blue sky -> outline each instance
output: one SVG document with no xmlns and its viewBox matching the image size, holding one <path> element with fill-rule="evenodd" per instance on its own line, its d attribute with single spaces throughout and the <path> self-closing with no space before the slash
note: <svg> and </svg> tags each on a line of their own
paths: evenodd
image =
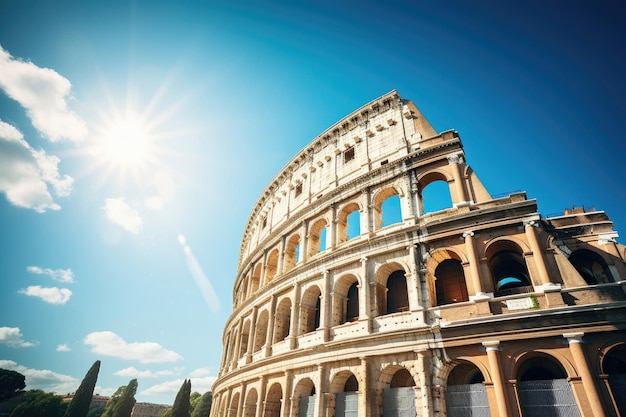
<svg viewBox="0 0 626 417">
<path fill-rule="evenodd" d="M 95 359 L 102 359 L 97 391 L 107 395 L 133 378 L 139 379 L 138 401 L 171 403 L 184 378 L 191 378 L 193 391 L 205 392 L 218 373 L 223 326 L 230 313 L 240 240 L 250 210 L 268 182 L 310 140 L 347 114 L 392 89 L 415 102 L 437 131 L 459 130 L 468 161 L 492 195 L 523 189 L 538 201 L 541 214 L 553 214 L 571 206 L 594 206 L 610 215 L 618 232 L 626 233 L 623 157 L 626 149 L 622 131 L 626 110 L 625 5 L 617 1 L 526 1 L 358 2 L 96 1 L 0 1 L 0 366 L 25 373 L 28 387 L 63 393 L 73 391 Z"/>
</svg>

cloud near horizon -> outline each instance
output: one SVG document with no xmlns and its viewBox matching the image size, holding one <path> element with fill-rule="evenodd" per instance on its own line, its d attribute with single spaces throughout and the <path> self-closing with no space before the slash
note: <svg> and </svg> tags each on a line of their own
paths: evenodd
<svg viewBox="0 0 626 417">
<path fill-rule="evenodd" d="M 58 165 L 60 161 L 56 156 L 49 155 L 43 150 L 36 151 L 25 141 L 21 132 L 15 127 L 0 120 L 0 192 L 4 193 L 8 201 L 15 206 L 32 209 L 40 213 L 50 210 L 57 210 L 61 208 L 54 200 L 49 190 L 49 185 L 57 197 L 66 197 L 71 193 L 74 179 L 66 174 L 62 176 L 59 172 Z"/>
<path fill-rule="evenodd" d="M 57 269 L 55 270 L 47 268 L 43 268 L 36 266 L 28 266 L 27 271 L 34 274 L 42 275 L 46 275 L 50 276 L 53 280 L 65 283 L 74 283 L 74 278 L 72 269 Z"/>
<path fill-rule="evenodd" d="M 84 340 L 84 344 L 91 346 L 91 351 L 100 354 L 130 360 L 136 360 L 143 364 L 150 363 L 176 362 L 184 358 L 176 352 L 164 348 L 157 343 L 153 342 L 138 342 L 128 343 L 119 336 L 110 331 L 101 331 L 99 332 L 93 332 L 87 335 Z"/>
<path fill-rule="evenodd" d="M 133 378 L 156 378 L 162 376 L 166 376 L 173 375 L 175 372 L 168 370 L 158 371 L 154 372 L 149 370 L 141 371 L 133 367 L 128 367 L 114 372 L 114 375 Z"/>
<path fill-rule="evenodd" d="M 148 396 L 153 395 L 157 396 L 170 395 L 173 397 L 177 394 L 185 379 L 175 379 L 177 380 L 167 381 L 150 387 L 140 392 L 141 395 L 146 395 Z M 203 394 L 208 391 L 210 391 L 213 384 L 217 378 L 215 375 L 211 377 L 191 378 L 191 390 Z"/>
<path fill-rule="evenodd" d="M 42 287 L 38 285 L 30 286 L 25 289 L 18 290 L 18 292 L 25 295 L 37 297 L 46 302 L 52 304 L 61 305 L 65 304 L 71 299 L 72 291 L 66 288 L 48 287 Z"/>
<path fill-rule="evenodd" d="M 26 389 L 31 390 L 39 389 L 45 392 L 53 392 L 59 394 L 63 394 L 73 392 L 77 389 L 80 382 L 78 379 L 71 376 L 56 373 L 50 370 L 41 370 L 28 368 L 11 360 L 0 360 L 0 368 L 18 372 L 25 376 Z"/>
<path fill-rule="evenodd" d="M 78 142 L 85 138 L 88 132 L 86 123 L 68 107 L 67 99 L 70 98 L 71 82 L 52 69 L 39 67 L 31 62 L 27 62 L 13 57 L 0 45 L 0 88 L 5 92 L 7 96 L 16 101 L 24 108 L 33 125 L 41 134 L 52 142 L 56 142 L 66 139 L 71 141 Z"/>
<path fill-rule="evenodd" d="M 107 198 L 102 209 L 103 209 L 109 221 L 118 225 L 130 232 L 134 234 L 138 234 L 142 227 L 143 222 L 138 212 L 127 204 L 123 198 Z"/>
<path fill-rule="evenodd" d="M 24 341 L 19 327 L 0 327 L 0 344 L 5 344 L 13 348 L 18 348 L 31 347 L 36 345 L 36 343 Z"/>
</svg>

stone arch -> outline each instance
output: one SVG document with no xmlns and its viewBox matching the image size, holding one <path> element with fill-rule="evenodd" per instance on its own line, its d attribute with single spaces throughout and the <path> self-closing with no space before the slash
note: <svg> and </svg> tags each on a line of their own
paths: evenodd
<svg viewBox="0 0 626 417">
<path fill-rule="evenodd" d="M 467 289 L 464 265 L 468 262 L 465 253 L 456 250 L 452 248 L 441 248 L 435 250 L 430 253 L 426 263 L 430 305 L 432 306 L 464 301 L 469 301 Z"/>
<path fill-rule="evenodd" d="M 518 379 L 520 372 L 523 373 L 524 371 L 523 365 L 528 366 L 528 361 L 538 358 L 551 361 L 559 366 L 562 370 L 565 378 L 573 378 L 578 376 L 575 366 L 565 357 L 557 352 L 540 349 L 522 352 L 518 355 L 514 356 L 514 362 L 511 371 L 512 375 L 509 376 L 509 379 Z"/>
<path fill-rule="evenodd" d="M 352 371 L 344 369 L 336 372 L 332 377 L 330 382 L 329 391 L 332 393 L 340 393 L 345 392 L 358 391 L 358 387 L 354 390 L 353 381 L 356 380 L 356 375 Z M 346 391 L 347 388 L 350 391 Z M 357 382 L 358 385 L 358 379 Z"/>
<path fill-rule="evenodd" d="M 485 381 L 486 379 L 484 371 L 472 362 L 463 360 L 457 360 L 449 369 L 445 385 L 444 396 L 447 415 L 490 415 L 489 402 L 486 390 Z M 472 414 L 467 414 L 469 410 Z"/>
<path fill-rule="evenodd" d="M 247 393 L 245 399 L 243 413 L 242 417 L 255 417 L 256 413 L 257 406 L 258 400 L 258 394 L 256 388 L 250 388 Z"/>
<path fill-rule="evenodd" d="M 351 214 L 355 212 L 359 212 L 359 220 L 360 218 L 360 211 L 361 209 L 359 204 L 355 202 L 351 202 L 344 205 L 339 211 L 337 217 L 337 243 L 340 244 L 349 241 L 349 226 L 351 226 L 348 221 Z M 359 231 L 360 233 L 360 224 L 359 226 Z"/>
<path fill-rule="evenodd" d="M 602 374 L 607 375 L 610 395 L 620 415 L 626 416 L 626 343 L 621 341 L 609 345 L 602 349 L 601 366 Z"/>
<path fill-rule="evenodd" d="M 266 345 L 267 340 L 267 330 L 269 322 L 269 314 L 267 309 L 263 309 L 258 315 L 256 323 L 255 331 L 255 335 L 253 348 L 253 352 L 260 351 L 262 347 Z"/>
<path fill-rule="evenodd" d="M 442 168 L 437 168 L 423 173 L 417 176 L 418 184 L 418 195 L 420 210 L 420 215 L 430 212 L 442 210 L 453 206 L 453 192 L 450 185 L 453 178 L 449 172 Z M 439 181 L 444 182 L 447 186 L 447 193 L 438 193 L 435 195 L 428 195 L 431 193 L 425 192 L 430 185 Z M 434 207 L 430 203 L 429 198 L 435 198 L 438 200 L 442 200 L 442 202 Z"/>
<path fill-rule="evenodd" d="M 360 285 L 359 280 L 356 275 L 348 273 L 343 275 L 337 279 L 333 291 L 333 306 L 332 325 L 339 325 L 348 322 L 358 320 L 359 316 L 359 290 Z"/>
<path fill-rule="evenodd" d="M 250 324 L 251 326 L 250 320 L 245 320 L 243 324 L 241 333 L 240 338 L 240 348 L 238 356 L 240 358 L 244 356 L 247 352 L 250 334 Z"/>
<path fill-rule="evenodd" d="M 301 246 L 301 239 L 299 234 L 295 233 L 287 239 L 286 247 L 285 251 L 284 264 L 283 270 L 286 272 L 292 269 L 299 261 L 301 256 L 300 252 Z"/>
<path fill-rule="evenodd" d="M 408 269 L 404 263 L 396 261 L 388 262 L 378 268 L 375 274 L 375 288 L 376 306 L 378 315 L 382 315 L 409 310 L 409 293 L 408 295 L 409 284 L 407 281 Z"/>
<path fill-rule="evenodd" d="M 302 335 L 316 330 L 320 325 L 320 317 L 321 303 L 320 299 L 321 295 L 321 289 L 316 285 L 312 285 L 303 292 L 300 304 L 300 312 L 299 335 Z"/>
<path fill-rule="evenodd" d="M 328 225 L 329 223 L 326 218 L 322 217 L 312 222 L 308 232 L 308 245 L 307 258 L 314 256 L 326 249 L 326 243 L 323 238 L 325 238 L 328 231 Z"/>
<path fill-rule="evenodd" d="M 292 302 L 289 297 L 284 297 L 286 298 L 281 299 L 277 305 L 274 317 L 275 318 L 275 322 L 273 339 L 273 343 L 277 343 L 286 339 L 289 335 L 291 316 Z"/>
<path fill-rule="evenodd" d="M 262 269 L 262 262 L 261 264 L 260 262 L 255 265 L 252 276 L 252 279 L 250 287 L 250 294 L 254 294 L 259 289 Z"/>
<path fill-rule="evenodd" d="M 268 390 L 264 404 L 264 408 L 263 417 L 281 417 L 281 405 L 283 397 L 282 388 L 280 383 L 276 382 L 271 385 Z"/>
<path fill-rule="evenodd" d="M 231 417 L 235 417 L 237 416 L 237 412 L 239 405 L 240 398 L 240 394 L 241 393 L 237 392 L 232 397 L 228 412 L 228 416 Z"/>
<path fill-rule="evenodd" d="M 569 255 L 568 259 L 577 271 L 582 277 L 588 285 L 592 285 L 608 283 L 612 281 L 612 275 L 609 269 L 608 264 L 604 258 L 598 253 L 589 249 L 577 249 Z"/>
<path fill-rule="evenodd" d="M 524 254 L 529 252 L 524 250 L 519 241 L 507 237 L 493 240 L 489 242 L 485 249 L 485 253 L 491 273 L 494 289 L 494 293 L 495 297 L 534 291 L 531 278 Z"/>
<path fill-rule="evenodd" d="M 266 284 L 272 281 L 272 279 L 276 276 L 278 271 L 278 267 L 279 253 L 278 248 L 276 248 L 271 251 L 267 257 L 266 267 L 265 274 L 265 282 Z"/>
<path fill-rule="evenodd" d="M 378 381 L 381 387 L 391 387 L 394 376 L 400 371 L 406 371 L 412 380 L 412 385 L 404 385 L 407 386 L 413 386 L 417 384 L 415 380 L 416 374 L 413 373 L 413 369 L 409 367 L 409 368 L 401 364 L 392 364 L 385 366 L 378 376 Z"/>
<path fill-rule="evenodd" d="M 315 395 L 316 391 L 314 382 L 308 377 L 303 377 L 296 382 L 294 389 L 294 397 L 297 397 L 305 395 L 306 396 Z"/>
<path fill-rule="evenodd" d="M 383 204 L 390 198 L 396 196 L 400 201 L 403 194 L 396 186 L 392 185 L 384 188 L 376 192 L 373 196 L 374 227 L 374 230 L 377 230 L 388 225 L 384 223 L 385 218 L 383 210 Z M 403 217 L 401 211 L 400 213 L 399 220 L 389 224 L 401 222 Z M 400 211 L 402 208 L 402 204 L 400 204 Z"/>
<path fill-rule="evenodd" d="M 313 382 L 309 377 L 305 377 L 296 382 L 292 398 L 293 401 L 292 406 L 292 416 L 306 416 L 313 415 L 315 406 L 315 400 L 316 390 Z"/>
</svg>

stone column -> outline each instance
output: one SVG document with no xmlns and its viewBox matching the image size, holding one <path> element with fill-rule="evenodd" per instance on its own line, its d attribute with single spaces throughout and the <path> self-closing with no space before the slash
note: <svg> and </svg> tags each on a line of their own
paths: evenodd
<svg viewBox="0 0 626 417">
<path fill-rule="evenodd" d="M 289 346 L 291 350 L 295 349 L 297 340 L 299 328 L 300 306 L 301 306 L 300 299 L 300 286 L 297 282 L 293 284 L 294 289 L 293 292 L 294 296 L 293 299 L 294 301 L 292 309 L 290 321 L 289 342 Z"/>
<path fill-rule="evenodd" d="M 284 234 L 281 238 L 278 250 L 279 250 L 279 258 L 277 264 L 277 271 L 276 275 L 278 276 L 282 274 L 283 273 L 285 256 L 286 248 L 286 237 Z"/>
<path fill-rule="evenodd" d="M 600 396 L 592 373 L 587 361 L 582 345 L 583 332 L 563 334 L 563 337 L 567 339 L 570 351 L 574 359 L 578 372 L 581 376 L 582 383 L 588 400 L 595 417 L 604 417 L 606 414 L 604 410 L 603 403 Z"/>
<path fill-rule="evenodd" d="M 264 405 L 266 401 L 266 398 L 267 378 L 265 375 L 260 378 L 261 382 L 259 391 L 259 395 L 257 405 L 256 416 L 263 416 L 264 410 Z"/>
<path fill-rule="evenodd" d="M 294 374 L 293 370 L 286 370 L 284 376 L 285 378 L 283 386 L 284 387 L 281 411 L 283 417 L 290 417 L 291 409 L 291 400 L 293 392 L 293 382 Z"/>
<path fill-rule="evenodd" d="M 242 417 L 243 413 L 243 406 L 245 398 L 246 388 L 246 384 L 247 383 L 243 382 L 239 385 L 241 386 L 241 390 L 240 399 L 238 403 L 237 413 L 237 417 Z"/>
<path fill-rule="evenodd" d="M 407 281 L 407 286 L 409 301 L 410 310 L 414 311 L 423 309 L 421 297 L 421 287 L 419 277 L 419 263 L 417 259 L 418 254 L 415 245 L 408 245 L 409 255 L 409 264 L 412 271 L 410 281 Z"/>
<path fill-rule="evenodd" d="M 463 159 L 461 154 L 455 154 L 448 156 L 448 163 L 451 167 L 452 173 L 454 180 L 456 196 L 457 196 L 456 201 L 454 201 L 454 206 L 462 205 L 468 203 L 468 200 L 465 189 L 465 185 L 462 176 L 460 165 Z"/>
<path fill-rule="evenodd" d="M 254 344 L 254 340 L 256 336 L 255 327 L 256 329 L 256 322 L 258 311 L 258 306 L 254 306 L 252 310 L 251 324 L 250 331 L 248 338 L 248 343 L 246 355 L 246 363 L 250 363 L 252 359 L 252 355 Z"/>
<path fill-rule="evenodd" d="M 330 205 L 330 224 L 328 225 L 327 236 L 327 250 L 329 249 L 333 250 L 337 244 L 337 223 L 338 221 L 337 216 L 336 209 L 335 205 Z"/>
<path fill-rule="evenodd" d="M 361 281 L 358 285 L 359 305 L 359 319 L 370 319 L 370 311 L 369 288 L 368 265 L 368 258 L 364 256 L 360 258 L 361 266 Z"/>
<path fill-rule="evenodd" d="M 359 390 L 362 394 L 359 396 L 359 400 L 358 409 L 359 407 L 358 416 L 369 417 L 372 415 L 371 408 L 372 410 L 370 399 L 370 388 L 371 383 L 369 374 L 370 366 L 366 357 L 360 357 L 362 373 L 364 377 L 363 381 L 359 385 Z"/>
<path fill-rule="evenodd" d="M 265 356 L 267 357 L 271 356 L 273 342 L 275 323 L 275 317 L 276 303 L 277 297 L 273 294 L 271 297 L 270 305 L 268 322 L 266 338 L 265 351 Z"/>
<path fill-rule="evenodd" d="M 328 390 L 328 365 L 324 364 L 318 364 L 318 378 L 316 386 L 318 388 L 316 391 L 316 405 L 315 403 L 317 417 L 326 417 L 326 399 L 325 394 Z"/>
<path fill-rule="evenodd" d="M 479 271 L 478 266 L 479 262 L 478 258 L 476 254 L 474 242 L 474 231 L 468 231 L 463 233 L 462 237 L 464 238 L 471 273 L 471 277 L 470 277 L 474 291 L 474 295 L 479 295 L 484 293 L 483 290 Z"/>
<path fill-rule="evenodd" d="M 419 379 L 419 391 L 421 395 L 421 412 L 417 412 L 419 416 L 428 417 L 432 417 L 434 413 L 432 401 L 431 386 L 430 377 L 431 373 L 430 364 L 430 355 L 429 351 L 417 351 L 417 367 Z"/>
<path fill-rule="evenodd" d="M 506 392 L 505 381 L 502 374 L 499 355 L 499 349 L 500 341 L 486 341 L 481 344 L 486 348 L 490 370 L 493 379 L 493 383 L 496 399 L 499 417 L 509 417 L 508 405 L 508 401 Z"/>
<path fill-rule="evenodd" d="M 330 337 L 330 328 L 332 327 L 331 320 L 332 313 L 329 311 L 332 307 L 333 298 L 331 288 L 331 279 L 329 270 L 325 270 L 323 273 L 323 281 L 322 292 L 320 296 L 320 327 L 323 331 L 323 339 L 326 343 Z"/>
<path fill-rule="evenodd" d="M 539 279 L 541 284 L 538 290 L 543 292 L 546 287 L 558 287 L 558 285 L 551 283 L 543 255 L 543 252 L 538 241 L 537 234 L 535 227 L 537 226 L 537 222 L 533 220 L 525 223 L 525 233 L 529 242 L 533 255 L 534 260 L 538 271 Z"/>
</svg>

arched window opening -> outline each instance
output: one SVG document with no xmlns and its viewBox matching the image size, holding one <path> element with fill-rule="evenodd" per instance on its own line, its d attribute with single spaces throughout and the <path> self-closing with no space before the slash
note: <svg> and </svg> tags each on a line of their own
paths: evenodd
<svg viewBox="0 0 626 417">
<path fill-rule="evenodd" d="M 425 186 L 421 193 L 421 197 L 423 212 L 423 214 L 434 212 L 453 207 L 449 186 L 447 182 L 443 180 L 436 180 Z"/>
<path fill-rule="evenodd" d="M 236 393 L 233 397 L 231 404 L 229 408 L 229 412 L 228 416 L 231 417 L 236 417 L 237 415 L 237 411 L 239 406 L 240 394 Z"/>
<path fill-rule="evenodd" d="M 360 235 L 360 210 L 355 210 L 348 215 L 347 220 L 347 235 L 348 241 Z"/>
<path fill-rule="evenodd" d="M 359 308 L 358 287 L 358 283 L 354 282 L 350 287 L 347 294 L 346 315 L 345 321 L 350 322 L 358 320 L 359 316 Z"/>
<path fill-rule="evenodd" d="M 298 398 L 298 417 L 315 417 L 315 387 L 312 381 L 308 377 L 298 383 L 295 391 Z"/>
<path fill-rule="evenodd" d="M 473 364 L 464 362 L 456 366 L 452 371 L 448 377 L 445 395 L 446 410 L 449 417 L 457 417 L 490 416 L 489 404 L 483 375 L 477 367 Z"/>
<path fill-rule="evenodd" d="M 315 331 L 320 325 L 320 299 L 321 293 L 318 287 L 315 286 L 307 290 L 303 296 L 300 308 L 300 334 L 304 334 Z"/>
<path fill-rule="evenodd" d="M 581 249 L 573 252 L 569 257 L 569 261 L 573 265 L 583 278 L 587 284 L 592 285 L 608 283 L 611 281 L 611 274 L 606 263 L 600 255 L 590 250 Z"/>
<path fill-rule="evenodd" d="M 286 272 L 290 270 L 299 262 L 300 258 L 300 235 L 294 235 L 289 238 L 286 246 L 284 262 L 284 271 Z"/>
<path fill-rule="evenodd" d="M 551 358 L 539 356 L 526 360 L 519 368 L 517 374 L 520 403 L 523 415 L 530 417 L 552 415 L 580 416 L 579 411 L 565 372 L 561 366 Z"/>
<path fill-rule="evenodd" d="M 533 290 L 524 260 L 520 254 L 516 252 L 508 250 L 504 250 L 496 253 L 489 261 L 495 282 L 495 295 L 496 297 L 522 293 L 532 292 Z"/>
<path fill-rule="evenodd" d="M 411 387 L 415 386 L 415 382 L 411 374 L 407 369 L 403 368 L 395 373 L 390 383 L 390 388 Z"/>
<path fill-rule="evenodd" d="M 439 264 L 435 271 L 435 282 L 437 301 L 437 305 L 442 305 L 467 301 L 469 300 L 463 268 L 460 261 L 453 259 L 446 259 Z"/>
<path fill-rule="evenodd" d="M 240 343 L 239 358 L 243 357 L 246 354 L 248 347 L 250 331 L 250 323 L 247 319 L 243 326 L 242 333 L 240 339 Z"/>
<path fill-rule="evenodd" d="M 380 227 L 384 227 L 403 222 L 402 221 L 401 206 L 401 201 L 399 195 L 392 195 L 383 202 L 381 206 L 381 215 L 382 221 Z"/>
<path fill-rule="evenodd" d="M 264 411 L 263 416 L 268 417 L 280 417 L 282 413 L 281 414 L 282 392 L 282 388 L 279 383 L 274 383 L 270 388 L 266 397 L 266 400 L 264 404 Z"/>
<path fill-rule="evenodd" d="M 266 277 L 265 282 L 268 283 L 276 276 L 278 268 L 278 249 L 273 249 L 270 253 L 267 260 L 266 271 Z"/>
<path fill-rule="evenodd" d="M 415 382 L 409 371 L 403 368 L 396 371 L 392 378 L 388 387 L 383 389 L 382 396 L 382 407 L 384 416 L 414 416 L 418 415 L 415 406 Z"/>
<path fill-rule="evenodd" d="M 257 392 L 253 387 L 248 393 L 245 402 L 243 417 L 255 417 L 258 398 Z"/>
<path fill-rule="evenodd" d="M 325 250 L 326 246 L 326 231 L 327 223 L 325 219 L 321 219 L 312 224 L 310 228 L 309 233 L 308 256 L 311 257 Z"/>
<path fill-rule="evenodd" d="M 359 386 L 358 381 L 354 375 L 351 375 L 346 381 L 343 392 L 353 392 L 358 391 Z"/>
<path fill-rule="evenodd" d="M 260 282 L 261 272 L 262 266 L 261 264 L 257 264 L 254 269 L 254 272 L 252 276 L 251 289 L 251 294 L 255 293 L 259 288 Z"/>
<path fill-rule="evenodd" d="M 254 343 L 254 347 L 253 351 L 256 352 L 260 350 L 266 344 L 267 334 L 268 321 L 269 319 L 267 310 L 263 310 L 263 311 L 258 317 L 256 325 L 255 338 Z"/>
<path fill-rule="evenodd" d="M 606 355 L 603 361 L 602 366 L 604 374 L 608 375 L 608 381 L 612 396 L 620 415 L 626 416 L 626 345 L 623 344 L 611 349 Z"/>
<path fill-rule="evenodd" d="M 359 235 L 360 235 L 360 206 L 356 203 L 351 203 L 342 208 L 337 217 L 337 244 L 341 244 Z"/>
<path fill-rule="evenodd" d="M 387 291 L 386 314 L 390 314 L 400 312 L 404 312 L 409 310 L 408 294 L 405 273 L 403 270 L 399 270 L 392 273 L 387 280 Z"/>
<path fill-rule="evenodd" d="M 282 341 L 288 337 L 290 329 L 291 309 L 291 299 L 284 299 L 278 304 L 275 314 L 274 344 Z"/>
</svg>

